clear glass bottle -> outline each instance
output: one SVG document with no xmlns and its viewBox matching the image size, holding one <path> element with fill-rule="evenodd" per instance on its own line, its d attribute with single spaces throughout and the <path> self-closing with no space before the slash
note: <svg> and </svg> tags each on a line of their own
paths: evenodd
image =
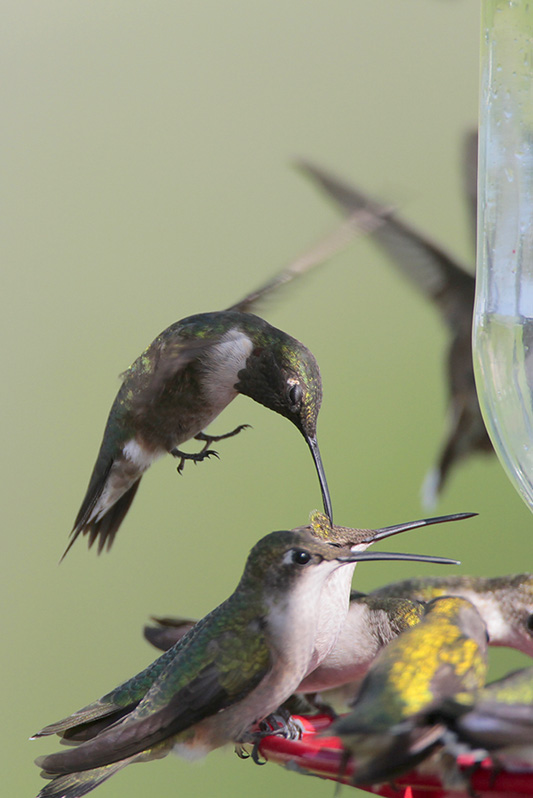
<svg viewBox="0 0 533 798">
<path fill-rule="evenodd" d="M 478 395 L 485 422 L 495 449 L 509 476 L 528 505 L 533 510 L 533 4 L 525 0 L 482 0 L 482 29 L 479 167 L 478 253 L 476 300 L 474 316 L 474 361 Z"/>
</svg>

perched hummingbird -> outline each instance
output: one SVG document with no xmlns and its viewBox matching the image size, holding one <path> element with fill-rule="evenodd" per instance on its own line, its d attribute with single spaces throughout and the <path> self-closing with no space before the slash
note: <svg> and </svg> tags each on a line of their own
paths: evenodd
<svg viewBox="0 0 533 798">
<path fill-rule="evenodd" d="M 375 597 L 353 592 L 351 596 L 348 612 L 334 646 L 318 667 L 307 676 L 298 687 L 297 693 L 320 693 L 319 706 L 326 707 L 349 704 L 357 693 L 361 683 L 380 651 L 399 635 L 417 624 L 425 614 L 425 606 L 422 602 L 399 598 Z"/>
<path fill-rule="evenodd" d="M 479 407 L 475 386 L 471 345 L 475 279 L 467 268 L 427 236 L 408 224 L 365 192 L 342 180 L 316 165 L 303 161 L 298 165 L 348 214 L 360 208 L 376 218 L 376 226 L 372 236 L 398 266 L 401 271 L 429 299 L 435 303 L 451 333 L 451 340 L 448 353 L 447 373 L 449 390 L 448 427 L 436 466 L 428 473 L 423 486 L 423 499 L 425 506 L 433 508 L 454 464 L 476 452 L 492 452 L 492 445 L 486 431 Z M 473 227 L 475 239 L 475 223 L 477 164 L 477 136 L 469 135 L 466 148 L 465 171 L 468 195 L 473 212 Z"/>
<path fill-rule="evenodd" d="M 318 692 L 361 678 L 380 649 L 391 639 L 418 620 L 424 609 L 421 603 L 398 599 L 362 598 L 356 612 L 351 601 L 348 618 L 346 603 L 356 562 L 351 567 L 335 571 L 328 579 L 323 589 L 323 598 L 316 627 L 315 649 L 311 658 L 309 672 L 297 689 L 298 693 Z M 310 530 L 316 536 L 336 546 L 349 546 L 352 551 L 364 551 L 373 543 L 408 530 L 469 517 L 473 515 L 466 513 L 419 520 L 374 530 L 332 526 L 323 514 L 316 512 L 311 515 L 309 526 L 297 528 L 294 532 Z M 154 618 L 156 626 L 145 626 L 144 636 L 156 647 L 165 650 L 180 640 L 195 624 L 195 620 L 167 617 L 162 619 Z"/>
<path fill-rule="evenodd" d="M 458 596 L 469 600 L 476 608 L 486 624 L 489 645 L 513 648 L 533 657 L 533 574 L 523 573 L 498 577 L 456 576 L 417 578 L 390 584 L 371 592 L 369 598 L 386 598 L 395 597 L 427 602 L 441 596 Z"/>
<path fill-rule="evenodd" d="M 444 701 L 442 705 L 435 713 L 435 717 L 445 724 L 448 732 L 444 737 L 447 751 L 453 754 L 468 752 L 476 754 L 480 760 L 489 755 L 497 765 L 503 766 L 507 770 L 533 770 L 533 666 L 509 674 L 487 685 L 477 694 L 468 694 Z"/>
<path fill-rule="evenodd" d="M 387 781 L 410 769 L 426 757 L 441 740 L 443 724 L 431 721 L 431 711 L 447 698 L 478 690 L 483 686 L 486 672 L 486 636 L 485 625 L 475 607 L 464 598 L 446 597 L 430 601 L 420 622 L 388 644 L 379 654 L 364 680 L 350 714 L 337 719 L 326 732 L 340 737 L 348 753 L 355 757 L 356 766 L 353 784 L 368 784 Z"/>
<path fill-rule="evenodd" d="M 384 586 L 366 595 L 356 591 L 351 593 L 349 611 L 334 648 L 321 664 L 299 687 L 299 691 L 321 692 L 320 705 L 346 705 L 357 695 L 363 678 L 380 650 L 399 634 L 417 623 L 424 611 L 424 605 L 433 599 L 445 596 L 457 596 L 469 600 L 477 609 L 486 626 L 489 645 L 511 647 L 533 657 L 533 574 L 517 574 L 508 576 L 490 578 L 462 576 L 415 578 Z"/>
<path fill-rule="evenodd" d="M 36 737 L 59 733 L 66 742 L 79 744 L 67 751 L 38 758 L 37 763 L 52 782 L 41 790 L 38 798 L 75 798 L 89 792 L 127 764 L 163 757 L 172 750 L 189 757 L 201 756 L 226 743 L 242 741 L 253 725 L 274 711 L 291 695 L 307 671 L 314 653 L 316 629 L 326 582 L 334 571 L 359 560 L 434 559 L 378 552 L 352 552 L 349 547 L 331 545 L 308 530 L 274 532 L 257 542 L 249 556 L 241 579 L 234 593 L 149 667 L 108 694 L 65 719 L 44 728 Z"/>
<path fill-rule="evenodd" d="M 357 593 L 357 598 L 351 598 L 349 611 L 335 642 L 330 651 L 314 669 L 304 678 L 296 690 L 298 694 L 323 694 L 313 703 L 323 709 L 339 704 L 346 705 L 353 699 L 361 682 L 378 653 L 394 638 L 417 623 L 424 616 L 425 608 L 424 603 L 405 599 L 372 597 Z M 194 620 L 174 617 L 154 618 L 155 626 L 145 626 L 143 631 L 146 639 L 158 649 L 167 650 L 184 636 L 195 624 Z"/>
</svg>

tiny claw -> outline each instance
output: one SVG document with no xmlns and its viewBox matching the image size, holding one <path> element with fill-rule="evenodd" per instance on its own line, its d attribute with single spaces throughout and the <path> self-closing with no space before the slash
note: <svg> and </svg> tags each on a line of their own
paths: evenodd
<svg viewBox="0 0 533 798">
<path fill-rule="evenodd" d="M 194 460 L 195 466 L 199 461 L 200 463 L 203 459 L 208 458 L 212 456 L 217 457 L 215 458 L 220 459 L 220 457 L 219 453 L 215 450 L 211 450 L 207 449 L 208 450 L 203 450 L 201 453 L 202 457 Z"/>
<path fill-rule="evenodd" d="M 251 755 L 252 761 L 257 765 L 262 766 L 266 764 L 267 760 L 261 761 L 259 747 L 260 743 L 258 742 L 254 744 Z"/>
<path fill-rule="evenodd" d="M 245 749 L 244 745 L 237 743 L 234 748 L 234 751 L 237 756 L 242 759 L 247 759 L 251 756 L 249 752 Z"/>
</svg>

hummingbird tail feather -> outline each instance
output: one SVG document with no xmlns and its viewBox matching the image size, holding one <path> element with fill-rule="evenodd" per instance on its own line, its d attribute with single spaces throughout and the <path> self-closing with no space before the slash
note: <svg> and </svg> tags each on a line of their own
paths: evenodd
<svg viewBox="0 0 533 798">
<path fill-rule="evenodd" d="M 80 534 L 89 536 L 88 547 L 90 548 L 98 540 L 98 555 L 106 547 L 108 551 L 113 543 L 116 534 L 129 509 L 138 488 L 140 480 L 140 476 L 131 486 L 109 509 L 103 516 L 97 519 L 91 518 L 93 509 L 101 494 L 105 482 L 105 478 L 90 499 L 86 498 L 79 513 L 71 534 L 71 539 L 60 561 L 62 561 Z"/>
<path fill-rule="evenodd" d="M 53 778 L 39 793 L 37 798 L 79 798 L 87 794 L 128 764 L 134 758 L 130 758 L 112 764 L 90 770 L 72 773 Z M 41 774 L 45 778 L 50 778 L 45 768 Z M 41 765 L 41 759 L 46 760 L 46 757 L 37 760 L 37 764 Z"/>
<path fill-rule="evenodd" d="M 122 707 L 112 703 L 97 702 L 61 720 L 47 726 L 35 734 L 29 739 L 35 739 L 56 734 L 71 742 L 80 742 L 99 733 L 104 728 L 113 723 L 132 709 L 132 705 Z"/>
</svg>

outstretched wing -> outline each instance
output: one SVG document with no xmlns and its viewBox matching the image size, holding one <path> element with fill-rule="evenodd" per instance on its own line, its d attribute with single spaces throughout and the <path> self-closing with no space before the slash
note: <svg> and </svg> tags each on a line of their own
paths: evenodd
<svg viewBox="0 0 533 798">
<path fill-rule="evenodd" d="M 475 278 L 454 258 L 430 238 L 402 220 L 364 191 L 342 180 L 324 169 L 303 160 L 299 165 L 347 214 L 364 208 L 369 216 L 374 216 L 385 222 L 376 226 L 373 236 L 376 241 L 398 265 L 404 275 L 410 279 L 418 289 L 439 306 L 447 323 L 455 329 L 459 312 L 461 320 L 466 307 L 471 317 L 474 299 Z"/>
<path fill-rule="evenodd" d="M 249 293 L 238 302 L 228 308 L 228 310 L 244 312 L 256 312 L 258 304 L 281 287 L 289 283 L 305 274 L 315 267 L 324 263 L 345 247 L 353 240 L 360 235 L 371 233 L 383 223 L 383 219 L 375 214 L 368 214 L 364 208 L 350 213 L 344 222 L 329 235 L 307 250 L 288 266 L 259 288 Z"/>
</svg>

